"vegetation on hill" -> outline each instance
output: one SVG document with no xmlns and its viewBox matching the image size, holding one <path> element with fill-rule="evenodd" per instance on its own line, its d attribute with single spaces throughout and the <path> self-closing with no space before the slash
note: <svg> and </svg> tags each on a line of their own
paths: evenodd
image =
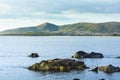
<svg viewBox="0 0 120 80">
<path fill-rule="evenodd" d="M 71 35 L 76 36 L 104 36 L 104 35 L 108 36 L 106 35 L 111 36 L 119 36 L 120 34 L 120 22 L 107 22 L 105 23 L 80 23 L 70 24 L 66 25 L 58 26 L 54 24 L 48 23 L 44 23 L 40 25 L 31 27 L 25 27 L 14 29 L 7 30 L 0 32 L 1 35 L 23 35 L 30 36 L 28 35 L 33 36 L 44 36 L 59 35 L 68 35 L 73 36 Z"/>
</svg>

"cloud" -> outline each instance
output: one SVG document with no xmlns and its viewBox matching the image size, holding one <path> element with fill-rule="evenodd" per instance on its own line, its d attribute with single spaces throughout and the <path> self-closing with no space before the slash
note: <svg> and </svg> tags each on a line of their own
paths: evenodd
<svg viewBox="0 0 120 80">
<path fill-rule="evenodd" d="M 61 17 L 56 15 L 61 15 L 64 13 L 62 12 L 71 11 L 72 11 L 80 13 L 84 13 L 101 14 L 120 14 L 120 8 L 119 10 L 120 5 L 118 4 L 120 4 L 120 0 L 93 0 L 95 1 L 91 0 L 70 0 L 72 1 L 66 0 L 53 0 L 55 1 L 51 0 L 0 0 L 0 18 L 17 18 L 26 17 L 30 18 L 28 17 L 35 18 L 39 17 L 46 18 L 54 18 L 56 17 L 57 19 Z M 41 16 L 36 15 L 34 14 L 39 14 L 39 15 L 41 14 Z M 45 13 L 44 15 L 42 14 L 41 13 Z M 61 18 L 63 18 L 62 16 Z"/>
<path fill-rule="evenodd" d="M 41 24 L 45 22 L 48 22 L 53 23 L 59 25 L 70 24 L 80 22 L 92 22 L 97 23 L 101 22 L 116 21 L 120 21 L 120 14 L 99 14 L 85 13 L 86 14 L 82 13 L 79 13 L 71 11 L 67 11 L 65 12 L 61 13 L 63 14 L 55 14 L 53 18 L 53 14 L 50 14 L 44 17 L 33 18 L 29 17 L 30 18 L 26 17 L 28 18 L 20 18 L 4 19 L 0 19 L 0 30 L 10 29 L 13 28 L 22 27 L 35 26 Z M 42 14 L 37 14 L 37 16 L 39 16 Z"/>
<path fill-rule="evenodd" d="M 0 4 L 0 14 L 6 14 L 11 10 L 11 6 L 10 6 L 6 4 Z"/>
<path fill-rule="evenodd" d="M 81 13 L 89 13 L 87 12 L 92 13 L 120 13 L 120 8 L 119 10 L 120 5 L 118 4 L 120 4 L 120 0 L 93 0 L 95 1 L 91 0 L 70 0 L 72 1 L 68 0 L 53 0 L 55 1 L 51 0 L 4 0 L 6 1 L 2 1 L 2 3 L 12 6 L 13 6 L 12 12 L 17 13 L 23 13 L 21 12 L 25 13 L 34 12 L 39 12 L 54 13 L 61 13 L 62 11 L 73 10 L 77 11 Z"/>
<path fill-rule="evenodd" d="M 74 20 L 74 22 L 96 22 L 94 23 L 102 22 L 115 21 L 120 21 L 120 17 L 119 19 L 120 15 L 120 14 L 115 13 L 117 14 L 113 13 L 115 14 L 108 14 L 94 13 L 95 14 L 91 13 L 81 13 L 73 11 L 66 11 L 62 13 L 64 14 L 63 15 L 67 17 L 72 20 Z"/>
<path fill-rule="evenodd" d="M 65 24 L 79 22 L 99 22 L 116 21 L 120 21 L 119 16 L 120 18 L 120 8 L 119 10 L 120 4 L 120 0 L 0 0 L 0 28 L 2 25 L 2 29 L 12 28 L 17 27 L 26 26 L 35 25 L 39 24 L 43 22 L 49 22 L 57 24 Z"/>
</svg>

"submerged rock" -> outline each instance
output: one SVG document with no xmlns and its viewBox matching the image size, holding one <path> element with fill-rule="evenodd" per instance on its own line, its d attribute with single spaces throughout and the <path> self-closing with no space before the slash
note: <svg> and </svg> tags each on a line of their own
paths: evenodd
<svg viewBox="0 0 120 80">
<path fill-rule="evenodd" d="M 81 61 L 77 61 L 70 59 L 55 59 L 51 60 L 44 60 L 39 63 L 33 64 L 33 65 L 28 67 L 29 70 L 38 71 L 49 71 L 60 72 L 64 72 L 74 70 L 83 70 L 87 68 L 85 64 L 83 64 L 85 63 Z"/>
<path fill-rule="evenodd" d="M 75 78 L 72 80 L 81 80 L 79 78 Z"/>
<path fill-rule="evenodd" d="M 79 51 L 75 53 L 72 57 L 73 58 L 103 58 L 104 57 L 103 54 L 94 52 L 88 53 L 87 53 L 83 51 Z"/>
<path fill-rule="evenodd" d="M 40 56 L 36 53 L 30 53 L 32 54 L 28 55 L 28 57 L 34 57 L 32 58 L 37 57 L 38 57 Z"/>
<path fill-rule="evenodd" d="M 103 77 L 102 79 L 98 79 L 101 80 L 105 80 Z"/>
<path fill-rule="evenodd" d="M 111 65 L 106 65 L 108 66 L 103 66 L 98 68 L 98 70 L 108 73 L 119 72 L 120 72 L 120 67 L 115 67 Z"/>
<path fill-rule="evenodd" d="M 120 72 L 120 67 L 115 67 L 111 65 L 109 65 L 105 66 L 97 67 L 91 70 L 92 71 L 99 71 L 97 70 L 105 72 L 106 73 L 107 73 Z"/>
<path fill-rule="evenodd" d="M 120 59 L 120 56 L 115 57 L 118 58 Z"/>
<path fill-rule="evenodd" d="M 95 68 L 90 71 L 98 72 L 98 67 Z"/>
</svg>

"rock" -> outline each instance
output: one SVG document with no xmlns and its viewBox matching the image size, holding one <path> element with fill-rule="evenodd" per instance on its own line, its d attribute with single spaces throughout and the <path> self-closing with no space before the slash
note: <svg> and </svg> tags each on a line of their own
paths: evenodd
<svg viewBox="0 0 120 80">
<path fill-rule="evenodd" d="M 99 53 L 91 52 L 92 53 L 88 54 L 88 58 L 103 58 L 104 57 L 103 54 Z"/>
<path fill-rule="evenodd" d="M 79 51 L 75 53 L 72 57 L 73 58 L 83 58 L 87 57 L 88 54 L 86 52 L 82 51 Z"/>
<path fill-rule="evenodd" d="M 118 58 L 120 59 L 120 56 L 115 57 Z"/>
<path fill-rule="evenodd" d="M 28 55 L 28 57 L 34 57 L 32 58 L 37 57 L 38 57 L 40 56 L 36 53 L 30 53 L 32 54 Z"/>
<path fill-rule="evenodd" d="M 115 67 L 111 65 L 106 65 L 108 66 L 104 66 L 98 67 L 98 70 L 102 71 L 106 73 L 111 73 L 116 72 L 120 72 L 120 67 Z"/>
<path fill-rule="evenodd" d="M 75 78 L 72 80 L 81 80 L 79 78 Z"/>
<path fill-rule="evenodd" d="M 103 79 L 98 79 L 101 80 L 106 80 L 102 78 Z"/>
<path fill-rule="evenodd" d="M 111 65 L 109 65 L 105 66 L 97 67 L 91 70 L 91 71 L 98 72 L 98 70 L 101 71 L 105 72 L 106 73 L 120 72 L 120 67 L 115 67 Z"/>
<path fill-rule="evenodd" d="M 98 67 L 95 68 L 90 71 L 98 72 Z"/>
<path fill-rule="evenodd" d="M 83 70 L 87 68 L 85 64 L 83 64 L 85 63 L 81 61 L 77 61 L 70 59 L 55 59 L 51 60 L 44 60 L 38 63 L 33 64 L 33 65 L 28 67 L 29 70 L 38 71 L 49 71 L 60 72 L 64 72 L 74 70 Z"/>
<path fill-rule="evenodd" d="M 73 58 L 103 58 L 104 57 L 103 54 L 94 52 L 88 53 L 87 53 L 83 51 L 79 51 L 75 53 L 72 57 Z"/>
</svg>

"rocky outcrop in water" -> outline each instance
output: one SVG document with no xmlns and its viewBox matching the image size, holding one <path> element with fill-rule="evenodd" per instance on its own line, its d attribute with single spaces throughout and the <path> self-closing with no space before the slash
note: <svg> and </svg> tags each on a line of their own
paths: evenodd
<svg viewBox="0 0 120 80">
<path fill-rule="evenodd" d="M 32 54 L 28 55 L 28 57 L 32 57 L 33 58 L 38 57 L 40 56 L 36 53 L 30 53 Z"/>
<path fill-rule="evenodd" d="M 75 78 L 72 80 L 81 80 L 79 78 Z"/>
<path fill-rule="evenodd" d="M 101 80 L 106 80 L 104 79 L 98 79 Z"/>
<path fill-rule="evenodd" d="M 98 67 L 95 68 L 90 71 L 98 72 Z"/>
<path fill-rule="evenodd" d="M 55 59 L 51 60 L 44 60 L 39 63 L 33 64 L 33 65 L 28 67 L 29 70 L 38 71 L 49 71 L 60 72 L 64 72 L 74 70 L 83 70 L 87 68 L 85 64 L 83 63 L 85 62 L 79 61 L 78 61 L 70 59 Z"/>
<path fill-rule="evenodd" d="M 79 51 L 75 53 L 72 57 L 73 58 L 103 58 L 104 57 L 103 54 L 94 52 L 88 53 L 87 53 L 83 51 Z"/>
<path fill-rule="evenodd" d="M 102 71 L 106 73 L 107 73 L 120 72 L 120 67 L 116 67 L 111 65 L 106 65 L 108 66 L 95 67 L 97 68 L 92 69 L 92 71 L 96 71 L 95 72 L 99 70 L 100 71 Z"/>
<path fill-rule="evenodd" d="M 115 57 L 119 59 L 120 59 L 120 56 Z"/>
</svg>

